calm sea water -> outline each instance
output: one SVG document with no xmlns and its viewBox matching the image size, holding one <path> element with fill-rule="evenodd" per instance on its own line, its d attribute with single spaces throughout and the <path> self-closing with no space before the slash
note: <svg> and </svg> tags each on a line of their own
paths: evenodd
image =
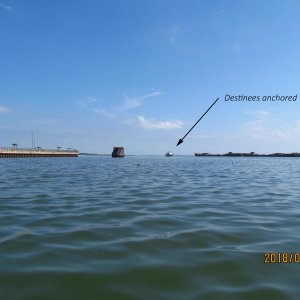
<svg viewBox="0 0 300 300">
<path fill-rule="evenodd" d="M 266 253 L 300 253 L 300 158 L 292 158 L 161 157 L 139 156 L 116 159 L 109 157 L 85 157 L 76 158 L 0 159 L 0 299 L 205 299 L 298 299 L 300 290 L 300 263 L 264 263 Z M 296 254 L 292 260 L 299 258 Z"/>
</svg>

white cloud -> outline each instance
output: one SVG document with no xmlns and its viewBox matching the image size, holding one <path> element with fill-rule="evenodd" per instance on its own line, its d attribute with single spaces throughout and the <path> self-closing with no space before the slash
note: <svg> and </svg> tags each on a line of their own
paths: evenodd
<svg viewBox="0 0 300 300">
<path fill-rule="evenodd" d="M 141 96 L 132 98 L 127 97 L 129 96 L 124 95 L 125 101 L 122 107 L 120 108 L 123 110 L 129 109 L 133 109 L 140 106 L 144 104 L 143 101 L 143 100 L 147 98 L 156 97 L 162 95 L 162 93 L 158 91 Z"/>
<path fill-rule="evenodd" d="M 143 128 L 150 129 L 174 129 L 181 128 L 183 124 L 182 122 L 178 120 L 172 121 L 159 121 L 147 119 L 146 118 L 142 116 L 138 116 L 137 118 L 139 123 Z"/>
<path fill-rule="evenodd" d="M 7 113 L 11 111 L 10 108 L 4 106 L 0 106 L 0 113 Z"/>
<path fill-rule="evenodd" d="M 12 7 L 8 5 L 3 4 L 5 3 L 0 2 L 0 8 L 1 8 L 7 11 L 11 11 L 12 9 Z"/>
</svg>

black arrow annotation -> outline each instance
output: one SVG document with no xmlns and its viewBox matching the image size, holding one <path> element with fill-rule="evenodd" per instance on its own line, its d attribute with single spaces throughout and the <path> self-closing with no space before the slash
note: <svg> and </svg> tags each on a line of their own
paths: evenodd
<svg viewBox="0 0 300 300">
<path fill-rule="evenodd" d="M 214 105 L 219 99 L 218 97 L 213 103 L 205 112 L 192 127 L 185 135 L 181 140 L 180 138 L 176 146 L 180 145 L 182 142 L 183 144 L 183 142 L 185 138 L 193 129 L 200 121 L 207 113 Z"/>
</svg>

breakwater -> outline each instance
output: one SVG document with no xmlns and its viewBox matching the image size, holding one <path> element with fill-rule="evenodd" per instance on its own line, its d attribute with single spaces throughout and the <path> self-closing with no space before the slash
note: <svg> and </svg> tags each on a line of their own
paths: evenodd
<svg viewBox="0 0 300 300">
<path fill-rule="evenodd" d="M 0 148 L 0 158 L 20 158 L 41 157 L 78 157 L 79 153 L 77 150 L 66 150 L 56 149 L 58 150 L 52 149 L 41 149 L 15 148 Z"/>
<path fill-rule="evenodd" d="M 222 156 L 231 157 L 300 157 L 300 153 L 296 152 L 290 153 L 281 153 L 263 154 L 256 154 L 255 152 L 243 153 L 239 153 L 229 152 L 225 154 L 219 154 L 201 153 L 194 153 L 195 156 L 205 156 L 205 157 L 209 156 L 218 157 Z"/>
</svg>

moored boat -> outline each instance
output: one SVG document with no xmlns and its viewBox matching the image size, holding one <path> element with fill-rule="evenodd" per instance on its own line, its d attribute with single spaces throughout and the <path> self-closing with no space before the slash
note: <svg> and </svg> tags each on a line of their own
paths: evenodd
<svg viewBox="0 0 300 300">
<path fill-rule="evenodd" d="M 174 154 L 170 151 L 169 151 L 164 155 L 167 157 L 172 157 Z"/>
</svg>

